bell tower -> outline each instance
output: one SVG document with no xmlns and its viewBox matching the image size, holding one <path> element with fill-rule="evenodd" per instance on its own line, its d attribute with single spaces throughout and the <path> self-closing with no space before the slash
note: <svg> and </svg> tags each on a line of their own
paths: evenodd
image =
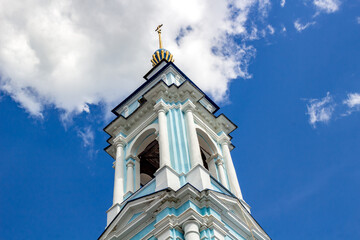
<svg viewBox="0 0 360 240">
<path fill-rule="evenodd" d="M 145 240 L 207 240 L 271 239 L 251 215 L 249 205 L 244 201 L 230 152 L 233 148 L 229 134 L 237 128 L 224 114 L 216 115 L 219 107 L 186 76 L 174 63 L 173 55 L 161 46 L 161 25 L 155 30 L 159 36 L 159 49 L 154 52 L 151 60 L 153 67 L 144 77 L 145 82 L 121 103 L 112 110 L 117 117 L 103 129 L 109 134 L 108 145 L 105 150 L 114 160 L 114 183 L 113 202 L 107 213 L 107 227 L 98 239 Z"/>
</svg>

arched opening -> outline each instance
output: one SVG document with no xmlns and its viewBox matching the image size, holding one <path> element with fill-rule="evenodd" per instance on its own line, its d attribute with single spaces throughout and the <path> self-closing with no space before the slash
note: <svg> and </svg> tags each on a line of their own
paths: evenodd
<svg viewBox="0 0 360 240">
<path fill-rule="evenodd" d="M 155 177 L 154 175 L 157 170 L 159 167 L 159 145 L 157 140 L 153 140 L 152 142 L 147 145 L 143 151 L 139 154 L 138 153 L 138 157 L 140 161 L 140 187 L 144 186 L 146 184 L 150 181 Z"/>
<path fill-rule="evenodd" d="M 202 128 L 198 127 L 197 127 L 196 131 L 197 131 L 198 138 L 201 154 L 202 159 L 204 167 L 209 171 L 212 176 L 216 177 L 216 170 L 215 163 L 212 156 L 218 152 L 216 146 L 214 142 L 211 138 Z"/>
<path fill-rule="evenodd" d="M 201 147 L 201 144 L 200 146 L 200 150 L 203 163 L 203 165 L 208 171 L 209 169 L 207 161 L 207 159 L 212 155 L 208 153 L 205 149 Z"/>
<path fill-rule="evenodd" d="M 136 159 L 135 168 L 136 175 L 135 180 L 135 188 L 138 189 L 143 186 L 154 178 L 154 174 L 159 167 L 159 145 L 156 139 L 156 133 L 158 130 L 158 125 L 159 124 L 155 123 L 148 126 L 140 132 L 130 145 L 130 150 L 128 154 L 129 157 L 133 157 Z"/>
</svg>

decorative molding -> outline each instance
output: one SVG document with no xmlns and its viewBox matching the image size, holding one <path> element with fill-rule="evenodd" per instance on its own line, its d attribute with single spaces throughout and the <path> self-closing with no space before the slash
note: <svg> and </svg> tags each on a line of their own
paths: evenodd
<svg viewBox="0 0 360 240">
<path fill-rule="evenodd" d="M 215 153 L 213 154 L 209 157 L 208 161 L 218 159 L 222 159 L 222 155 L 219 153 Z"/>
<path fill-rule="evenodd" d="M 231 144 L 231 142 L 229 137 L 222 132 L 220 136 L 218 138 L 218 142 L 220 145 L 227 144 L 229 147 Z"/>
<path fill-rule="evenodd" d="M 138 157 L 131 154 L 126 156 L 126 161 L 132 161 L 129 159 L 133 159 L 135 161 L 140 161 L 140 159 Z"/>
<path fill-rule="evenodd" d="M 184 104 L 181 105 L 181 110 L 184 112 L 197 110 L 196 109 L 195 103 L 194 105 L 191 100 L 187 100 Z"/>
<path fill-rule="evenodd" d="M 133 166 L 134 168 L 135 164 L 132 160 L 128 160 L 130 161 L 127 161 L 126 166 L 127 168 L 131 166 L 132 168 Z M 128 178 L 128 180 L 129 180 L 129 179 Z"/>
<path fill-rule="evenodd" d="M 219 160 L 218 158 L 215 162 L 217 166 L 225 164 L 224 163 L 224 161 L 223 160 L 219 158 Z"/>
<path fill-rule="evenodd" d="M 117 136 L 117 137 L 113 139 L 113 146 L 114 144 L 117 148 L 118 146 L 125 147 L 127 143 L 127 142 L 125 138 L 122 136 L 121 135 Z"/>
<path fill-rule="evenodd" d="M 154 109 L 154 111 L 158 112 L 162 111 L 166 113 L 169 109 L 168 105 L 162 100 L 159 101 L 159 102 L 155 104 Z"/>
<path fill-rule="evenodd" d="M 197 115 L 198 114 L 194 114 L 194 119 L 197 124 L 198 125 L 204 129 L 206 133 L 207 133 L 217 142 L 219 141 L 219 137 L 214 130 L 209 127 L 209 125 L 204 123 Z"/>
</svg>

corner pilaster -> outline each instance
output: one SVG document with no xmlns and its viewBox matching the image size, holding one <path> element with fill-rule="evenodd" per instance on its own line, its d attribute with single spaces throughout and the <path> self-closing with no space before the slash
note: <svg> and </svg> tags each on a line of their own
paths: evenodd
<svg viewBox="0 0 360 240">
<path fill-rule="evenodd" d="M 124 168 L 123 170 L 124 162 L 124 148 L 126 144 L 125 139 L 120 135 L 114 139 L 114 144 L 116 148 L 116 154 L 115 169 L 114 184 L 113 201 L 113 205 L 118 204 L 119 204 L 123 201 L 124 191 Z"/>
<path fill-rule="evenodd" d="M 232 158 L 230 152 L 229 145 L 231 144 L 230 141 L 228 137 L 223 135 L 223 136 L 220 140 L 223 156 L 225 163 L 227 172 L 229 179 L 230 190 L 240 199 L 243 199 L 241 191 L 236 172 L 234 166 Z"/>
<path fill-rule="evenodd" d="M 188 100 L 182 105 L 181 109 L 185 114 L 187 129 L 187 133 L 189 141 L 190 157 L 191 167 L 193 168 L 198 165 L 203 165 L 202 159 L 201 156 L 199 143 L 196 131 L 194 119 L 193 112 L 196 108 L 196 106 L 189 100 Z"/>
<path fill-rule="evenodd" d="M 154 110 L 156 111 L 158 115 L 159 125 L 159 141 L 160 161 L 160 168 L 164 166 L 171 166 L 169 146 L 168 135 L 168 131 L 166 114 L 168 110 L 168 107 L 166 103 L 161 100 L 154 106 Z"/>
</svg>

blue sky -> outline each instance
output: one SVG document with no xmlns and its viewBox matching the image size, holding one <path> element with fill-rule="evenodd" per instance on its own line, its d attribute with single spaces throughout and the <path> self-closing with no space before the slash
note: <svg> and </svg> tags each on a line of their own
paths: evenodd
<svg viewBox="0 0 360 240">
<path fill-rule="evenodd" d="M 221 107 L 219 112 L 228 116 L 239 128 L 232 134 L 235 147 L 232 153 L 244 198 L 252 208 L 252 214 L 272 239 L 359 239 L 360 208 L 357 204 L 360 200 L 360 56 L 360 1 L 305 0 L 299 1 L 267 1 L 253 1 L 231 2 L 234 7 L 229 11 L 230 6 L 204 6 L 198 2 L 168 5 L 171 14 L 191 8 L 192 17 L 179 15 L 178 19 L 171 19 L 166 15 L 160 19 L 150 18 L 147 8 L 158 8 L 156 4 L 140 7 L 130 3 L 80 7 L 70 2 L 43 6 L 35 1 L 34 11 L 46 14 L 41 22 L 32 16 L 30 6 L 12 6 L 0 11 L 0 44 L 0 141 L 0 239 L 69 239 L 96 239 L 102 232 L 106 223 L 106 211 L 112 203 L 113 176 L 112 159 L 102 150 L 106 145 L 107 135 L 101 130 L 111 119 L 110 110 L 141 84 L 143 75 L 152 67 L 149 60 L 157 45 L 154 28 L 160 20 L 164 25 L 163 35 L 166 47 L 174 53 L 176 65 L 213 98 Z M 149 23 L 128 28 L 126 24 L 135 24 L 134 15 L 127 16 L 124 9 L 138 10 L 149 18 Z M 175 41 L 181 31 L 184 35 L 180 41 Z M 208 24 L 214 25 L 215 30 L 209 30 Z M 228 16 L 215 24 L 211 22 Z"/>
</svg>

